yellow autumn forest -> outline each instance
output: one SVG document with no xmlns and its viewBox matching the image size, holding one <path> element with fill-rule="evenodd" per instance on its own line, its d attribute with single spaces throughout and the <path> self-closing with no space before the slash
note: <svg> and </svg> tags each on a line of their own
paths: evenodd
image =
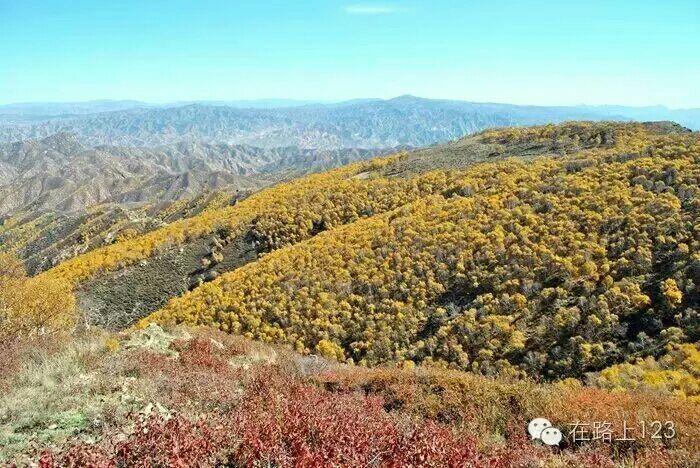
<svg viewBox="0 0 700 468">
<path fill-rule="evenodd" d="M 671 124 L 576 123 L 490 130 L 453 144 L 467 149 L 451 153 L 440 148 L 391 155 L 274 185 L 232 205 L 228 196 L 217 196 L 201 213 L 174 221 L 146 234 L 125 230 L 111 244 L 74 257 L 32 278 L 9 252 L 0 253 L 0 344 L 4 345 L 7 428 L 0 438 L 6 446 L 0 455 L 23 460 L 44 457 L 48 466 L 109 459 L 115 442 L 141 447 L 149 433 L 191 437 L 186 421 L 201 419 L 198 426 L 235 414 L 269 414 L 260 401 L 293 402 L 317 394 L 333 408 L 344 398 L 360 398 L 362 408 L 350 411 L 364 417 L 373 403 L 381 415 L 445 425 L 441 443 L 481 430 L 490 435 L 470 457 L 492 456 L 505 466 L 518 466 L 525 454 L 555 466 L 608 466 L 611 462 L 658 466 L 691 466 L 697 458 L 697 417 L 700 400 L 700 164 L 700 136 Z M 81 301 L 85 288 L 199 242 L 215 244 L 236 237 L 255 246 L 253 259 L 200 282 L 126 330 L 107 331 L 89 326 Z M 544 413 L 560 428 L 574 421 L 610 418 L 616 432 L 633 420 L 671 420 L 679 429 L 675 440 L 580 445 L 568 435 L 561 453 L 519 438 L 524 423 Z M 159 415 L 147 417 L 148 429 L 121 443 L 111 435 L 96 444 L 75 434 L 95 434 L 89 423 L 102 415 L 144 410 L 138 405 L 151 400 L 165 403 L 176 427 L 160 426 Z M 194 268 L 214 268 L 223 262 L 223 249 L 216 247 Z M 242 431 L 238 426 L 216 425 L 211 433 L 218 437 Z M 58 379 L 31 380 L 56 367 Z M 57 451 L 33 451 L 53 441 L 63 448 Z M 35 415 L 26 394 L 44 402 Z M 209 446 L 215 452 L 229 445 L 224 441 Z M 302 383 L 302 393 L 283 393 Z M 327 427 L 329 408 L 317 427 Z M 463 159 L 472 149 L 482 156 Z M 122 432 L 124 419 L 113 423 Z"/>
<path fill-rule="evenodd" d="M 533 375 L 550 379 L 577 377 L 607 369 L 600 381 L 614 387 L 622 377 L 690 396 L 697 395 L 699 321 L 697 284 L 700 266 L 699 180 L 700 139 L 694 133 L 658 132 L 652 124 L 579 123 L 486 131 L 477 137 L 486 144 L 553 147 L 555 155 L 500 160 L 463 167 L 421 171 L 391 177 L 392 168 L 404 163 L 407 156 L 401 154 L 360 163 L 275 186 L 230 207 L 212 210 L 140 237 L 123 241 L 66 262 L 44 275 L 74 282 L 149 257 L 160 249 L 223 229 L 230 233 L 249 230 L 269 254 L 178 297 L 142 322 L 204 324 L 267 342 L 287 344 L 298 351 L 365 365 L 393 362 L 455 368 L 490 375 Z M 671 369 L 679 375 L 645 376 Z"/>
</svg>

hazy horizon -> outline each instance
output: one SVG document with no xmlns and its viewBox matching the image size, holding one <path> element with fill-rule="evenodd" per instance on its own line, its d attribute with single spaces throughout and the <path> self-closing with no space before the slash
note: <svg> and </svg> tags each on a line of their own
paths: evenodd
<svg viewBox="0 0 700 468">
<path fill-rule="evenodd" d="M 614 102 L 598 104 L 580 103 L 566 104 L 517 103 L 502 101 L 494 101 L 441 98 L 422 96 L 411 94 L 402 94 L 386 98 L 376 97 L 356 97 L 338 100 L 304 99 L 297 99 L 278 97 L 271 97 L 248 99 L 208 99 L 204 100 L 190 99 L 180 99 L 172 101 L 152 101 L 128 98 L 103 98 L 74 101 L 36 101 L 0 102 L 0 107 L 43 105 L 83 105 L 105 103 L 132 103 L 136 105 L 144 105 L 157 107 L 199 104 L 210 105 L 240 105 L 244 104 L 259 105 L 266 107 L 288 107 L 310 105 L 328 105 L 350 103 L 354 101 L 389 101 L 404 97 L 409 97 L 422 100 L 447 101 L 491 105 L 507 105 L 523 107 L 551 107 L 573 108 L 590 107 L 595 108 L 620 107 L 641 109 L 660 108 L 674 111 L 695 110 L 700 107 L 675 107 L 662 104 L 636 105 L 621 104 Z"/>
</svg>

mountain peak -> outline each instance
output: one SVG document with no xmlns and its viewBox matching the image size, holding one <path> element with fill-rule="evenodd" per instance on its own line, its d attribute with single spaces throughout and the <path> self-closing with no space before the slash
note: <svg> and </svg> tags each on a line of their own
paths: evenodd
<svg viewBox="0 0 700 468">
<path fill-rule="evenodd" d="M 404 94 L 393 98 L 388 100 L 391 102 L 407 102 L 426 101 L 427 99 L 412 95 L 408 94 Z"/>
</svg>

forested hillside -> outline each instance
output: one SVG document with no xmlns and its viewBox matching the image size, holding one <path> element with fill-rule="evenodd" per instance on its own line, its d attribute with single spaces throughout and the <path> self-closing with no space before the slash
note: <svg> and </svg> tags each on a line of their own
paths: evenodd
<svg viewBox="0 0 700 468">
<path fill-rule="evenodd" d="M 555 126 L 493 130 L 444 145 L 363 162 L 276 185 L 233 202 L 223 194 L 143 212 L 163 225 L 142 230 L 108 210 L 77 224 L 103 233 L 114 229 L 122 234 L 33 278 L 10 253 L 0 256 L 0 460 L 47 467 L 156 465 L 253 466 L 260 464 L 324 466 L 626 466 L 697 467 L 700 399 L 700 223 L 700 136 L 674 124 L 598 124 L 578 122 Z M 545 416 L 563 435 L 557 449 L 527 437 L 528 421 Z M 616 438 L 581 440 L 570 428 L 605 420 Z M 10 237 L 49 255 L 32 230 L 9 227 Z M 629 428 L 666 423 L 660 439 L 634 432 L 632 439 L 619 439 Z M 53 224 L 70 223 L 37 217 L 36 229 Z"/>
<path fill-rule="evenodd" d="M 492 143 L 535 142 L 594 146 L 565 156 L 483 164 L 461 171 L 433 171 L 410 178 L 369 177 L 364 183 L 340 182 L 330 192 L 321 188 L 295 196 L 296 204 L 279 204 L 254 220 L 254 234 L 275 252 L 172 301 L 149 321 L 203 323 L 266 341 L 286 342 L 300 351 L 317 352 L 344 360 L 373 365 L 389 361 L 429 362 L 486 373 L 523 373 L 551 378 L 582 375 L 634 357 L 658 356 L 669 345 L 700 340 L 698 314 L 700 262 L 699 185 L 700 140 L 696 134 L 656 134 L 650 125 L 576 125 L 487 132 L 480 137 Z M 381 161 L 388 173 L 397 161 L 392 159 Z"/>
<path fill-rule="evenodd" d="M 526 374 L 551 378 L 579 376 L 640 357 L 660 359 L 673 348 L 694 355 L 685 344 L 699 340 L 698 285 L 700 271 L 698 210 L 700 138 L 671 124 L 575 124 L 489 131 L 450 146 L 356 164 L 268 189 L 232 207 L 211 211 L 65 263 L 47 274 L 76 281 L 147 258 L 168 246 L 217 232 L 225 239 L 246 234 L 262 257 L 174 299 L 147 321 L 207 324 L 264 341 L 286 343 L 303 353 L 318 353 L 351 362 L 373 365 L 386 362 L 427 363 L 492 374 Z M 696 395 L 698 390 L 680 377 L 668 385 L 675 391 Z"/>
<path fill-rule="evenodd" d="M 329 172 L 299 179 L 257 193 L 234 207 L 207 210 L 198 216 L 172 223 L 147 235 L 127 239 L 60 265 L 50 273 L 80 284 L 79 297 L 92 316 L 102 317 L 98 323 L 122 326 L 130 324 L 134 317 L 143 316 L 163 306 L 169 297 L 181 294 L 192 287 L 248 262 L 251 254 L 262 253 L 274 247 L 252 228 L 254 223 L 265 223 L 261 214 L 276 211 L 280 205 L 295 205 L 298 195 L 331 192 L 343 186 L 345 191 L 359 189 L 369 193 L 381 185 L 386 187 L 372 195 L 374 202 L 362 216 L 379 213 L 420 197 L 429 186 L 413 191 L 406 182 L 416 175 L 439 168 L 465 168 L 477 162 L 511 157 L 530 158 L 534 155 L 557 154 L 565 149 L 546 144 L 515 143 L 504 145 L 484 141 L 480 135 L 444 145 L 394 156 L 389 159 L 351 165 Z M 398 185 L 378 177 L 380 169 L 388 164 L 394 176 L 402 174 L 403 183 Z M 320 232 L 320 227 L 312 227 L 313 233 Z M 153 281 L 158 281 L 159 287 L 153 287 Z"/>
</svg>

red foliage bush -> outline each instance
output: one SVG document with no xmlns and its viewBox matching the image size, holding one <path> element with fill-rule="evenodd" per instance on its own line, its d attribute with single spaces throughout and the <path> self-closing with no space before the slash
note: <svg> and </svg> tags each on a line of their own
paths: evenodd
<svg viewBox="0 0 700 468">
<path fill-rule="evenodd" d="M 257 364 L 243 371 L 226 364 L 233 348 L 200 336 L 192 340 L 175 342 L 171 347 L 178 352 L 177 358 L 142 350 L 121 353 L 112 372 L 128 375 L 135 374 L 156 385 L 159 400 L 177 412 L 169 420 L 155 414 L 143 420 L 135 416 L 133 432 L 124 440 L 115 434 L 94 445 L 78 442 L 54 453 L 44 452 L 39 463 L 43 468 L 89 466 L 104 468 L 119 466 L 150 467 L 221 466 L 294 466 L 299 467 L 354 466 L 406 467 L 415 466 L 452 467 L 578 466 L 609 467 L 615 460 L 656 467 L 692 466 L 692 451 L 672 453 L 662 446 L 643 446 L 621 453 L 611 445 L 572 447 L 561 450 L 535 444 L 526 436 L 526 419 L 535 413 L 548 416 L 559 426 L 571 418 L 594 418 L 609 414 L 621 418 L 637 415 L 670 416 L 687 408 L 681 403 L 596 390 L 500 381 L 441 371 L 409 372 L 397 370 L 350 371 L 320 376 L 312 383 L 278 366 Z M 692 409 L 676 416 L 687 423 L 698 414 Z M 492 416 L 484 426 L 471 425 L 490 412 Z M 502 444 L 481 435 L 502 435 Z M 680 448 L 693 447 L 684 437 Z"/>
<path fill-rule="evenodd" d="M 150 467 L 157 466 L 178 467 L 213 466 L 223 447 L 227 446 L 227 438 L 224 431 L 212 429 L 203 421 L 193 423 L 184 418 L 179 416 L 166 420 L 156 416 L 138 424 L 134 433 L 128 441 L 118 444 L 116 448 L 116 458 L 122 466 L 139 467 Z"/>
<path fill-rule="evenodd" d="M 203 421 L 193 423 L 180 416 L 166 420 L 158 416 L 154 416 L 144 421 L 137 422 L 135 430 L 128 440 L 112 444 L 111 454 L 92 445 L 81 443 L 74 444 L 57 456 L 48 451 L 43 453 L 39 465 L 43 468 L 66 467 L 88 467 L 109 468 L 119 466 L 138 467 L 177 467 L 214 466 L 221 449 L 227 445 L 225 431 L 213 430 Z"/>
<path fill-rule="evenodd" d="M 210 466 L 218 464 L 240 466 L 264 465 L 310 467 L 335 466 L 384 466 L 388 467 L 427 466 L 443 467 L 484 466 L 500 467 L 521 466 L 523 462 L 549 457 L 550 449 L 534 446 L 522 433 L 521 424 L 513 425 L 508 443 L 488 453 L 478 450 L 478 437 L 459 435 L 449 428 L 436 422 L 398 416 L 386 412 L 382 398 L 356 393 L 332 393 L 283 374 L 277 368 L 266 367 L 255 371 L 247 386 L 245 396 L 234 412 L 227 415 L 211 413 L 206 420 L 191 422 L 180 415 L 166 421 L 156 415 L 137 424 L 134 433 L 124 442 L 108 441 L 101 446 L 111 448 L 108 455 L 92 446 L 79 444 L 56 456 L 46 455 L 42 467 L 77 466 L 75 460 L 86 460 L 94 466 Z"/>
<path fill-rule="evenodd" d="M 241 462 L 249 464 L 256 460 L 264 460 L 277 464 L 287 465 L 294 462 L 301 466 L 317 466 L 334 463 L 350 466 L 365 465 L 390 453 L 397 440 L 397 428 L 390 416 L 383 411 L 383 400 L 356 395 L 334 395 L 286 377 L 269 368 L 261 371 L 259 375 L 249 383 L 243 403 L 232 416 L 230 423 L 231 430 L 240 436 L 241 442 L 235 454 Z"/>
<path fill-rule="evenodd" d="M 105 372 L 124 376 L 133 376 L 143 379 L 156 387 L 156 392 L 161 403 L 168 407 L 193 410 L 197 414 L 203 411 L 218 410 L 231 407 L 239 401 L 241 394 L 240 382 L 244 379 L 244 370 L 230 367 L 225 359 L 218 355 L 214 346 L 208 341 L 196 339 L 176 344 L 179 355 L 175 358 L 148 350 L 136 350 L 125 353 L 117 359 L 116 363 L 112 362 Z"/>
<path fill-rule="evenodd" d="M 196 338 L 186 342 L 180 349 L 179 360 L 179 364 L 187 368 L 202 369 L 207 369 L 219 372 L 225 372 L 230 369 L 227 361 L 214 353 L 214 346 L 211 340 L 200 338 Z"/>
<path fill-rule="evenodd" d="M 54 454 L 51 450 L 45 450 L 41 455 L 38 464 L 40 468 L 76 468 L 80 467 L 101 468 L 116 468 L 117 464 L 115 460 L 98 447 L 80 443 L 70 446 L 58 454 Z"/>
</svg>

